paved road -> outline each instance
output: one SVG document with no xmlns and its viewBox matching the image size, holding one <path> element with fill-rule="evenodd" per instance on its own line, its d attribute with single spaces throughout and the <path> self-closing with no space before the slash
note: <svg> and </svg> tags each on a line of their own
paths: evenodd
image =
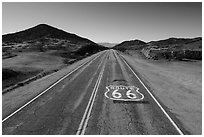
<svg viewBox="0 0 204 137">
<path fill-rule="evenodd" d="M 101 134 L 106 135 L 115 134 L 113 135 L 121 134 L 126 135 L 133 134 L 131 135 L 142 134 L 183 134 L 182 129 L 178 122 L 154 96 L 146 87 L 142 81 L 137 78 L 137 72 L 126 62 L 121 54 L 113 50 L 108 50 L 102 53 L 96 58 L 87 63 L 82 67 L 78 69 L 60 82 L 48 90 L 43 94 L 20 110 L 9 118 L 9 115 L 3 117 L 2 130 L 3 134 L 67 134 L 75 134 L 79 135 L 84 134 Z"/>
</svg>

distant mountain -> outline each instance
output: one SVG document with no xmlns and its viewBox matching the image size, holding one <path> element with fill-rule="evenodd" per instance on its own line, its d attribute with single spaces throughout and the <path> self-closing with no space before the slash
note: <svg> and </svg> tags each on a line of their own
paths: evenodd
<svg viewBox="0 0 204 137">
<path fill-rule="evenodd" d="M 3 46 L 15 43 L 27 43 L 31 47 L 34 49 L 36 47 L 42 51 L 44 50 L 42 49 L 58 49 L 65 50 L 69 52 L 74 52 L 79 51 L 85 54 L 89 53 L 93 53 L 106 49 L 108 49 L 104 47 L 99 45 L 88 39 L 78 36 L 75 34 L 69 33 L 54 27 L 50 26 L 46 24 L 40 24 L 36 26 L 22 31 L 10 34 L 3 35 L 2 38 Z M 81 50 L 84 49 L 84 51 Z"/>
<path fill-rule="evenodd" d="M 163 40 L 156 41 L 152 41 L 147 44 L 150 46 L 155 46 L 167 48 L 183 49 L 202 49 L 202 37 L 198 37 L 194 38 L 171 38 Z"/>
<path fill-rule="evenodd" d="M 139 40 L 132 40 L 130 41 L 125 41 L 121 43 L 116 45 L 116 46 L 113 47 L 113 49 L 122 50 L 120 51 L 129 50 L 140 50 L 148 45 L 143 41 Z"/>
<path fill-rule="evenodd" d="M 106 47 L 112 47 L 118 44 L 119 43 L 113 43 L 104 42 L 100 43 L 96 43 L 98 44 Z"/>
<path fill-rule="evenodd" d="M 151 41 L 147 43 L 143 41 L 139 40 L 137 40 L 125 41 L 113 47 L 113 49 L 122 50 L 120 51 L 131 50 L 140 50 L 144 48 L 145 47 L 152 46 L 156 46 L 162 48 L 179 49 L 196 49 L 202 50 L 202 37 L 197 37 L 195 38 L 169 38 L 164 40 L 152 41 Z"/>
</svg>

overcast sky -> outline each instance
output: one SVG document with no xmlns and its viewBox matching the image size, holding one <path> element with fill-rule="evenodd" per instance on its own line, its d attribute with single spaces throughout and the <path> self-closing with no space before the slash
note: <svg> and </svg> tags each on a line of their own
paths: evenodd
<svg viewBox="0 0 204 137">
<path fill-rule="evenodd" d="M 71 33 L 74 33 L 80 36 L 85 37 L 96 42 L 112 42 L 116 43 L 128 40 L 139 39 L 148 42 L 152 40 L 157 40 L 172 37 L 196 37 L 202 35 L 202 3 L 137 3 L 139 2 L 131 3 L 61 3 L 10 3 L 12 2 L 6 3 L 4 1 L 2 9 L 2 28 L 3 34 L 11 33 L 23 30 L 37 25 L 43 23 L 50 25 Z"/>
</svg>

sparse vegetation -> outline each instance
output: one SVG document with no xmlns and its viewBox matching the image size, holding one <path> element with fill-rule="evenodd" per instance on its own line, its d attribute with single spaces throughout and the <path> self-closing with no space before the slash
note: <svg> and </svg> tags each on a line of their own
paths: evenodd
<svg viewBox="0 0 204 137">
<path fill-rule="evenodd" d="M 2 69 L 2 80 L 9 79 L 15 77 L 19 75 L 19 73 L 10 69 Z"/>
<path fill-rule="evenodd" d="M 146 43 L 142 41 L 138 40 L 129 41 L 125 41 L 119 44 L 112 48 L 119 50 L 123 52 L 130 50 L 140 50 L 147 58 L 156 60 L 161 59 L 165 59 L 170 60 L 174 59 L 181 60 L 191 59 L 196 60 L 202 60 L 202 38 L 200 37 L 196 37 L 198 38 L 191 38 L 193 39 L 187 38 L 189 39 L 181 38 L 171 38 L 163 40 L 155 41 L 153 41 Z"/>
<path fill-rule="evenodd" d="M 2 82 L 3 89 L 4 89 L 10 86 L 14 85 L 19 82 L 24 81 L 24 80 L 32 77 L 42 72 L 52 72 L 52 70 L 54 70 L 62 68 L 63 66 L 67 66 L 63 63 L 63 58 L 59 56 L 54 55 L 50 54 L 53 52 L 48 51 L 50 52 L 42 52 L 44 53 L 38 52 L 26 52 L 18 53 L 18 56 L 12 58 L 6 59 L 5 58 L 2 62 L 3 69 L 2 70 L 3 81 Z"/>
<path fill-rule="evenodd" d="M 2 88 L 4 89 L 8 87 L 16 84 L 18 83 L 20 85 L 22 86 L 22 83 L 19 83 L 18 82 L 22 81 L 33 76 L 34 76 L 40 72 L 40 70 L 33 70 L 35 69 L 30 70 L 32 69 L 28 70 L 30 69 L 25 70 L 25 69 L 22 71 L 16 71 L 15 68 L 3 68 L 2 71 Z"/>
<path fill-rule="evenodd" d="M 48 74 L 54 72 L 65 66 L 69 65 L 81 59 L 91 55 L 97 52 L 108 49 L 95 43 L 85 38 L 80 37 L 74 34 L 68 33 L 64 31 L 50 26 L 45 24 L 41 24 L 26 30 L 11 34 L 4 35 L 2 36 L 3 44 L 2 43 L 3 51 L 3 59 L 10 58 L 3 61 L 2 65 L 4 70 L 3 89 L 9 86 L 13 85 L 26 79 L 30 78 L 39 73 L 41 74 L 35 78 L 39 78 Z M 15 72 L 19 75 L 12 78 L 10 78 L 5 75 L 14 74 Z M 24 82 L 18 84 L 19 87 L 25 84 Z M 24 68 L 29 68 L 30 70 L 25 71 Z"/>
<path fill-rule="evenodd" d="M 144 49 L 140 51 L 148 58 L 156 60 L 161 59 L 165 59 L 169 60 L 174 59 L 180 60 L 189 59 L 198 60 L 202 60 L 202 51 L 200 50 L 172 50 L 166 49 L 168 50 L 159 49 L 155 50 L 149 49 Z"/>
<path fill-rule="evenodd" d="M 126 50 L 140 50 L 145 47 L 147 46 L 146 43 L 140 40 L 132 40 L 130 41 L 125 41 L 121 43 L 116 45 L 116 46 L 113 47 L 113 49 L 119 50 L 123 52 Z"/>
</svg>

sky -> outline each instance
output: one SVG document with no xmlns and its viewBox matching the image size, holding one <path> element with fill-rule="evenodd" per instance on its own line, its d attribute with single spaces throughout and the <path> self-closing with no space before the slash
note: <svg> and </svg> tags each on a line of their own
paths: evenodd
<svg viewBox="0 0 204 137">
<path fill-rule="evenodd" d="M 2 2 L 2 34 L 12 33 L 30 28 L 40 24 L 47 24 L 70 33 L 74 33 L 78 35 L 89 39 L 95 42 L 104 42 L 119 43 L 126 40 L 131 40 L 138 39 L 147 42 L 154 40 L 159 40 L 172 37 L 187 38 L 202 36 L 202 2 L 192 3 L 193 2 L 172 3 L 152 3 L 148 2 L 144 3 L 134 2 L 130 3 L 120 2 L 121 3 L 109 2 L 81 3 L 61 2 L 57 3 L 45 2 L 33 3 L 35 2 Z"/>
</svg>

